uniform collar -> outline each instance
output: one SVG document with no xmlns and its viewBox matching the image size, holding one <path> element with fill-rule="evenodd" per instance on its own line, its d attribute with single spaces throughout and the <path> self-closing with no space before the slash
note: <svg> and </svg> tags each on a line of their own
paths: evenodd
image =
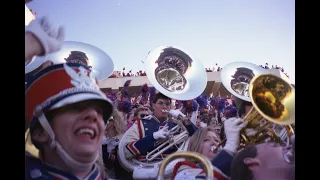
<svg viewBox="0 0 320 180">
<path fill-rule="evenodd" d="M 168 117 L 165 121 L 161 121 L 152 114 L 151 117 L 152 115 L 153 119 L 159 123 L 164 123 L 168 122 Z"/>
</svg>

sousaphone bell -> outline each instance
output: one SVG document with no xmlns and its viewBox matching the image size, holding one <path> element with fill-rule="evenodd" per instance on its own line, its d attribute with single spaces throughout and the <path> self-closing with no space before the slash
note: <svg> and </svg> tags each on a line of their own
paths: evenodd
<svg viewBox="0 0 320 180">
<path fill-rule="evenodd" d="M 253 78 L 253 77 L 264 74 L 268 74 L 268 71 L 265 69 L 252 63 L 247 62 L 243 62 L 239 61 L 241 62 L 232 62 L 223 67 L 221 71 L 220 72 L 220 77 L 221 81 L 224 86 L 230 93 L 244 101 L 251 102 L 249 94 L 250 94 L 249 90 L 249 86 L 250 82 Z"/>
<path fill-rule="evenodd" d="M 96 77 L 100 81 L 109 77 L 113 72 L 114 68 L 114 64 L 112 60 L 108 54 L 99 48 L 89 44 L 81 42 L 73 41 L 65 41 L 59 51 L 48 55 L 49 56 L 36 56 L 30 63 L 25 66 L 25 74 L 29 73 L 33 71 L 43 64 L 43 63 L 47 61 L 51 61 L 55 64 L 65 63 L 67 62 L 74 63 L 78 63 L 89 66 Z"/>
<path fill-rule="evenodd" d="M 207 82 L 207 77 L 204 66 L 190 54 L 180 48 L 172 46 L 161 46 L 149 52 L 146 59 L 145 64 L 146 73 L 149 80 L 154 87 L 163 94 L 173 99 L 178 100 L 189 100 L 197 97 L 202 94 L 206 86 Z"/>
</svg>

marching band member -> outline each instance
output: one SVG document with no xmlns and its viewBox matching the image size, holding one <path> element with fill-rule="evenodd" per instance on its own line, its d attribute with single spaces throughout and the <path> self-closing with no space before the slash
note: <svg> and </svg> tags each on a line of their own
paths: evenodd
<svg viewBox="0 0 320 180">
<path fill-rule="evenodd" d="M 214 150 L 214 147 L 219 145 L 221 141 L 220 136 L 215 132 L 213 128 L 207 127 L 200 129 L 191 137 L 189 142 L 188 151 L 195 152 L 199 153 L 211 161 L 213 166 L 216 167 L 214 170 L 215 177 L 219 180 L 227 179 L 230 174 L 231 163 L 233 159 L 233 154 L 237 152 L 237 148 L 240 142 L 240 130 L 244 128 L 247 124 L 247 121 L 243 121 L 242 119 L 233 117 L 226 120 L 224 124 L 225 128 L 225 132 L 227 137 L 227 141 L 225 146 L 221 149 Z M 203 171 L 201 166 L 192 162 L 188 161 L 182 161 L 175 166 L 172 176 L 173 179 L 181 173 L 183 174 L 186 171 L 192 172 L 192 176 L 196 179 L 205 176 L 205 172 Z"/>
<path fill-rule="evenodd" d="M 235 155 L 231 168 L 231 180 L 268 180 L 272 179 L 279 180 L 295 180 L 295 171 L 294 144 L 294 140 L 292 149 L 291 146 L 283 147 L 278 144 L 274 143 L 265 143 L 254 145 L 249 145 Z"/>
<path fill-rule="evenodd" d="M 26 91 L 26 117 L 29 123 L 30 134 L 32 142 L 40 153 L 40 157 L 38 158 L 26 153 L 26 170 L 25 179 L 104 179 L 103 175 L 104 169 L 99 167 L 99 154 L 104 133 L 105 121 L 111 116 L 113 109 L 112 103 L 106 97 L 97 85 L 97 81 L 89 70 L 78 64 L 57 64 L 44 69 L 35 76 L 35 81 L 31 82 Z"/>
<path fill-rule="evenodd" d="M 128 136 L 126 140 L 125 153 L 126 158 L 131 158 L 136 157 L 140 160 L 144 160 L 146 154 L 156 148 L 157 144 L 157 140 L 163 139 L 170 135 L 168 131 L 176 125 L 175 123 L 168 121 L 168 112 L 170 111 L 171 115 L 175 117 L 182 115 L 184 116 L 180 111 L 176 110 L 170 110 L 171 102 L 171 98 L 168 97 L 160 93 L 156 93 L 153 98 L 153 110 L 154 108 L 153 114 L 144 118 L 140 120 L 140 119 L 136 120 L 134 124 L 129 128 L 128 132 Z M 189 120 L 184 120 L 183 122 L 190 135 L 194 134 L 196 127 L 192 125 Z M 168 150 L 163 154 L 169 154 L 177 150 L 174 148 Z M 165 110 L 166 112 L 162 111 Z"/>
<path fill-rule="evenodd" d="M 104 165 L 107 170 L 108 176 L 110 178 L 116 178 L 115 174 L 118 168 L 117 165 L 117 161 L 118 161 L 116 156 L 118 147 L 118 145 L 122 137 L 125 132 L 125 127 L 126 127 L 124 118 L 122 114 L 115 108 L 114 108 L 112 116 L 107 120 L 105 131 L 105 135 L 103 136 L 102 145 L 102 149 L 103 159 Z"/>
<path fill-rule="evenodd" d="M 197 128 L 201 128 L 201 120 L 200 118 L 198 108 L 199 110 L 199 104 L 195 101 L 197 100 L 191 100 L 184 102 L 185 110 L 185 111 L 188 115 L 189 117 L 190 115 L 190 120 Z M 181 108 L 183 108 L 182 106 Z"/>
</svg>

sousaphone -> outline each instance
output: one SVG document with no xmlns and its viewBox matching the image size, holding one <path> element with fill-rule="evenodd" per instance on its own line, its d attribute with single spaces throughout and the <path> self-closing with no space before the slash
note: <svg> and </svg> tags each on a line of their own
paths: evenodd
<svg viewBox="0 0 320 180">
<path fill-rule="evenodd" d="M 148 79 L 157 90 L 168 97 L 177 100 L 188 100 L 196 98 L 203 93 L 207 83 L 207 78 L 205 70 L 201 63 L 188 53 L 180 48 L 169 46 L 161 46 L 149 52 L 145 62 L 144 62 Z M 174 120 L 177 125 L 169 131 L 169 135 L 168 139 L 158 142 L 158 146 L 152 151 L 147 153 L 146 158 L 147 162 L 141 162 L 135 158 L 127 159 L 124 154 L 125 144 L 128 133 L 125 133 L 120 141 L 118 151 L 118 156 L 120 164 L 127 170 L 133 173 L 133 179 L 156 179 L 159 166 L 164 158 L 162 155 L 166 150 L 172 147 L 177 147 L 177 152 L 185 152 L 188 145 L 188 132 L 180 120 Z M 164 171 L 164 176 L 168 177 L 172 173 L 174 165 L 182 159 L 177 159 L 177 160 L 170 162 L 168 166 Z M 162 157 L 162 160 L 158 161 L 152 161 L 157 157 Z"/>
<path fill-rule="evenodd" d="M 43 64 L 43 63 L 47 61 L 51 61 L 55 64 L 65 63 L 68 61 L 74 63 L 81 62 L 79 63 L 84 63 L 91 68 L 95 75 L 98 80 L 102 80 L 108 78 L 112 73 L 114 69 L 114 64 L 112 60 L 109 55 L 99 48 L 89 44 L 81 42 L 71 41 L 65 41 L 63 44 L 61 49 L 57 52 L 50 54 L 47 56 L 36 56 L 30 63 L 25 66 L 25 74 L 33 71 Z"/>
</svg>

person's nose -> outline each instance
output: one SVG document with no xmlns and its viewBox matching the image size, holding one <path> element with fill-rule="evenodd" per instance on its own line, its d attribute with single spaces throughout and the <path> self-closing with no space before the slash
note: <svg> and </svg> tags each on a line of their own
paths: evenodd
<svg viewBox="0 0 320 180">
<path fill-rule="evenodd" d="M 166 108 L 170 108 L 170 104 L 163 103 L 162 106 Z"/>
<path fill-rule="evenodd" d="M 211 146 L 215 145 L 219 144 L 215 142 L 214 138 L 210 138 L 210 142 Z"/>
<path fill-rule="evenodd" d="M 84 115 L 84 120 L 86 120 L 90 121 L 95 122 L 103 118 L 102 117 L 95 109 L 87 109 Z"/>
</svg>

